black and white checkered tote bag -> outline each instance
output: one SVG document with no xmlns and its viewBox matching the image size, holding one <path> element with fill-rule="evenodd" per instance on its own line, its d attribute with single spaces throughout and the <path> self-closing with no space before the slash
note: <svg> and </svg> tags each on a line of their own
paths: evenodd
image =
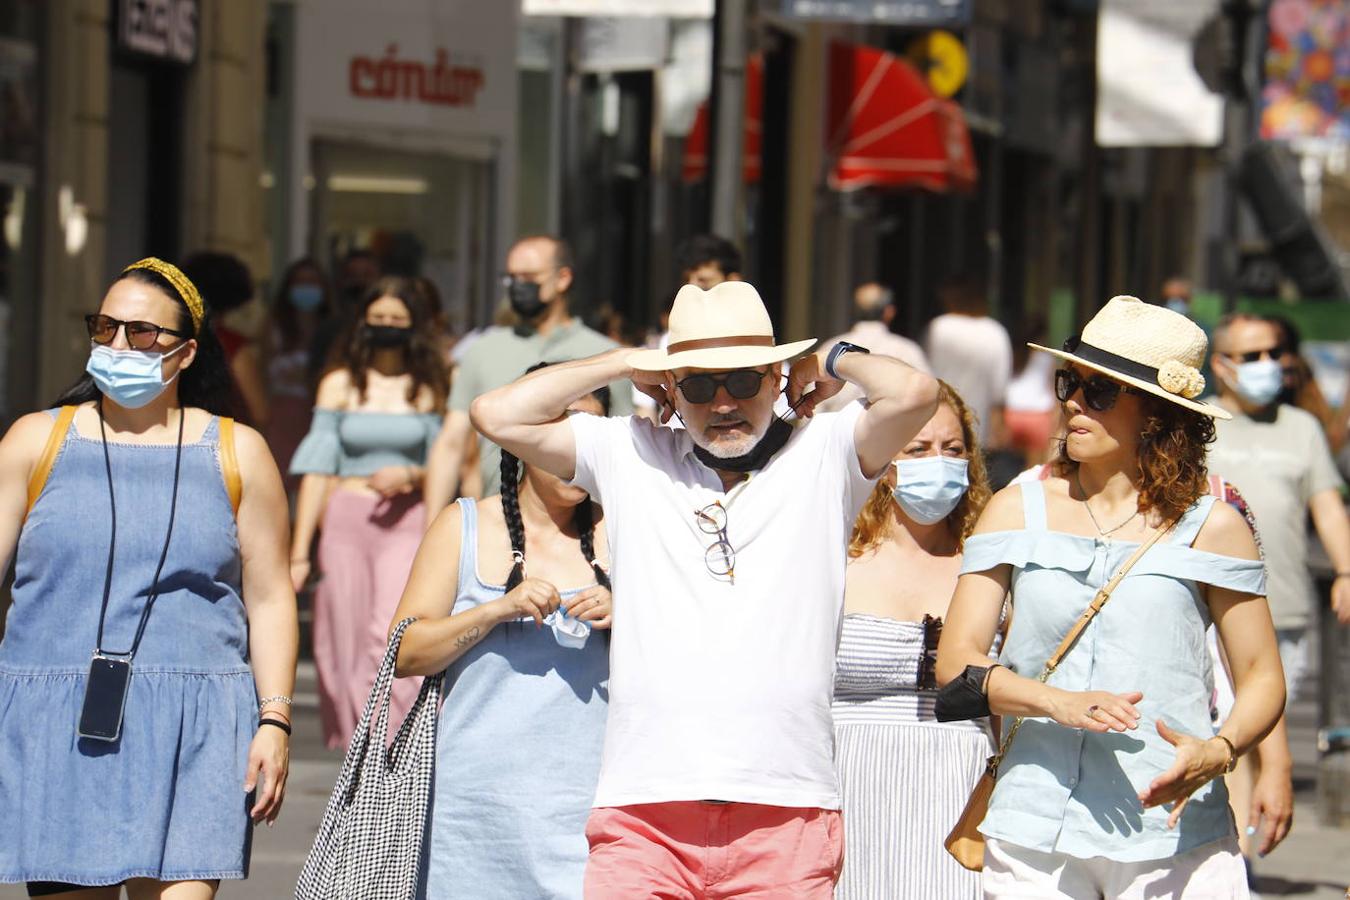
<svg viewBox="0 0 1350 900">
<path fill-rule="evenodd" d="M 390 639 L 386 654 L 352 739 L 314 844 L 306 860 L 296 888 L 295 900 L 414 900 L 435 764 L 436 724 L 443 674 L 425 678 L 417 699 L 389 747 L 384 747 L 395 662 L 404 631 L 416 619 L 410 617 L 399 622 Z"/>
</svg>

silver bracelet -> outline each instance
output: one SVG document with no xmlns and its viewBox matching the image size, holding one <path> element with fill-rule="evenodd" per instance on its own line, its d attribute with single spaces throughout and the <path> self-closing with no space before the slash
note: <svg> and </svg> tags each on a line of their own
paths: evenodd
<svg viewBox="0 0 1350 900">
<path fill-rule="evenodd" d="M 290 696 L 282 695 L 278 695 L 260 699 L 257 703 L 260 707 L 269 703 L 279 702 L 284 704 L 288 707 L 292 705 L 292 699 Z"/>
</svg>

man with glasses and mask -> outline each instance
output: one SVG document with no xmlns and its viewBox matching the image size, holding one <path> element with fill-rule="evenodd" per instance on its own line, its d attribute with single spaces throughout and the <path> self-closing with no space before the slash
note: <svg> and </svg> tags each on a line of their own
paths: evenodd
<svg viewBox="0 0 1350 900">
<path fill-rule="evenodd" d="M 574 282 L 570 251 L 566 242 L 556 237 L 540 235 L 521 238 L 509 250 L 501 285 L 516 319 L 515 325 L 492 327 L 469 347 L 453 374 L 446 418 L 429 454 L 424 489 L 428 525 L 458 494 L 460 468 L 474 436 L 468 413 L 472 401 L 483 393 L 511 382 L 537 363 L 581 359 L 619 346 L 614 341 L 587 327 L 568 311 L 568 292 Z M 500 492 L 500 449 L 488 440 L 479 439 L 479 455 L 483 497 Z M 628 415 L 633 412 L 631 388 L 622 380 L 611 385 L 612 415 Z"/>
<path fill-rule="evenodd" d="M 1234 314 L 1223 319 L 1214 332 L 1212 364 L 1218 391 L 1218 403 L 1234 415 L 1231 420 L 1216 422 L 1217 437 L 1209 452 L 1209 468 L 1235 484 L 1247 500 L 1259 527 L 1269 575 L 1268 597 L 1280 647 L 1289 698 L 1293 699 L 1306 669 L 1309 631 L 1317 598 L 1307 562 L 1306 521 L 1309 515 L 1336 571 L 1330 601 L 1341 623 L 1350 622 L 1350 525 L 1340 493 L 1342 484 L 1318 419 L 1305 411 L 1278 401 L 1283 381 L 1279 332 L 1273 323 L 1251 314 Z"/>
<path fill-rule="evenodd" d="M 847 545 L 855 517 L 894 455 L 928 421 L 936 407 L 937 382 L 900 361 L 846 343 L 796 360 L 786 378 L 787 399 L 803 422 L 774 415 L 774 400 L 786 387 L 780 364 L 805 352 L 815 341 L 778 344 L 759 293 L 746 282 L 726 282 L 706 291 L 689 284 L 678 293 L 671 315 L 671 340 L 666 350 L 619 350 L 540 371 L 480 397 L 471 408 L 476 427 L 520 458 L 586 489 L 605 508 L 615 608 L 611 654 L 610 707 L 599 785 L 587 831 L 591 850 L 584 893 L 589 898 L 752 896 L 830 897 L 844 858 L 830 709 L 835 648 L 842 615 Z M 639 418 L 566 417 L 567 405 L 598 387 L 628 377 L 686 428 L 674 429 Z M 857 385 L 868 400 L 838 412 L 814 414 L 817 403 L 839 392 L 846 382 Z"/>
</svg>

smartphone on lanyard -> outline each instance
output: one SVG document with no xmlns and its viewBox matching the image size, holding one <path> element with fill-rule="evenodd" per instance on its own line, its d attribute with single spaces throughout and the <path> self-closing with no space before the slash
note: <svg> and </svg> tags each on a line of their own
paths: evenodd
<svg viewBox="0 0 1350 900">
<path fill-rule="evenodd" d="M 115 742 L 119 739 L 125 703 L 131 675 L 131 660 L 126 657 L 115 657 L 97 654 L 92 657 L 77 733 L 79 737 L 108 742 Z"/>
</svg>

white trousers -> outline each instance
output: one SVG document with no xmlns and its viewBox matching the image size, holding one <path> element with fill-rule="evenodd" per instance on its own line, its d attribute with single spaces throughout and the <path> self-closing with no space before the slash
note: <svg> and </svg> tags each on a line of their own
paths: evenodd
<svg viewBox="0 0 1350 900">
<path fill-rule="evenodd" d="M 1120 862 L 1098 857 L 1082 859 L 1056 853 L 1045 853 L 994 839 L 987 839 L 982 883 L 985 900 L 1180 900 L 1249 900 L 1245 867 L 1234 836 L 1169 858 L 1137 862 Z"/>
</svg>

